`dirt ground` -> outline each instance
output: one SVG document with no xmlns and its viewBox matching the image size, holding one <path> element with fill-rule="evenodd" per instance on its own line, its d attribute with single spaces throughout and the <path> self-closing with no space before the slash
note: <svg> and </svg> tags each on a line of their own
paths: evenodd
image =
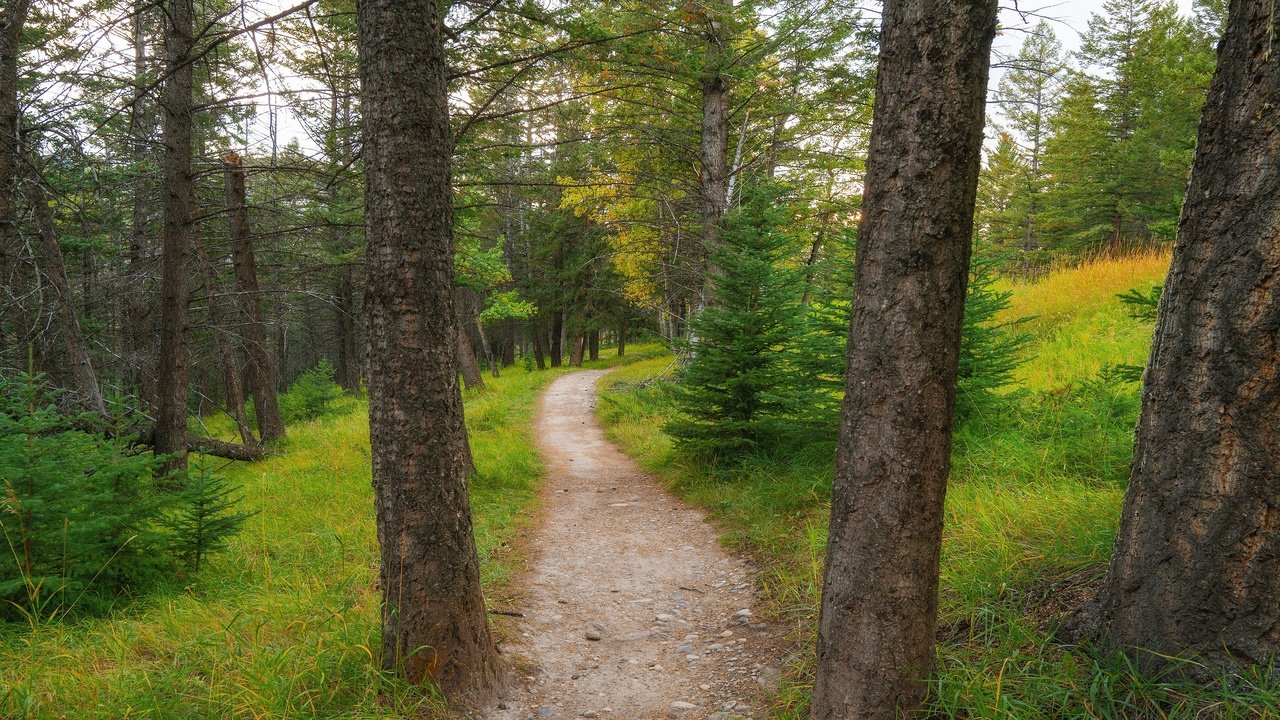
<svg viewBox="0 0 1280 720">
<path fill-rule="evenodd" d="M 757 718 L 766 716 L 765 696 L 777 685 L 782 644 L 776 627 L 755 617 L 755 572 L 749 561 L 720 546 L 715 528 L 698 512 L 672 496 L 606 439 L 594 416 L 597 382 L 604 371 L 581 371 L 558 378 L 544 394 L 536 424 L 539 447 L 547 467 L 541 523 L 534 533 L 531 566 L 522 578 L 514 641 L 502 647 L 516 678 L 502 703 L 485 715 L 490 720 L 523 720 L 527 718 L 612 718 L 622 720 L 657 718 Z"/>
</svg>

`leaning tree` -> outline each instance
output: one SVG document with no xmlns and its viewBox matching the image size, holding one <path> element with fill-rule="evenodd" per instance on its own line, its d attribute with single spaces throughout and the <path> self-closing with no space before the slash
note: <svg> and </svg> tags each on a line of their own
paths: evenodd
<svg viewBox="0 0 1280 720">
<path fill-rule="evenodd" d="M 995 0 L 890 0 L 884 4 L 876 94 L 857 252 L 844 403 L 839 433 L 828 548 L 819 627 L 817 674 L 812 709 L 813 720 L 899 717 L 922 703 L 933 658 L 944 498 L 949 466 L 960 340 L 983 131 L 985 98 L 997 10 Z"/>
<path fill-rule="evenodd" d="M 1133 650 L 1145 665 L 1159 665 L 1165 655 L 1196 655 L 1216 665 L 1232 660 L 1266 663 L 1280 652 L 1280 110 L 1280 50 L 1273 41 L 1277 21 L 1272 0 L 1233 0 L 1202 120 L 1191 175 L 1146 374 L 1131 477 L 1109 573 L 1097 598 L 1077 618 L 1077 629 L 1111 647 Z"/>
</svg>

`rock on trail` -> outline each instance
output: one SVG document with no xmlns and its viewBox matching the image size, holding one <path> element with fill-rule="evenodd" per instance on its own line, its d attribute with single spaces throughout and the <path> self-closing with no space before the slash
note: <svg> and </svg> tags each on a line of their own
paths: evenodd
<svg viewBox="0 0 1280 720">
<path fill-rule="evenodd" d="M 558 378 L 544 394 L 536 423 L 537 441 L 547 467 L 543 496 L 543 516 L 532 545 L 533 562 L 522 579 L 519 608 L 524 617 L 514 623 L 514 638 L 502 647 L 515 678 L 504 700 L 484 716 L 490 720 L 524 720 L 528 718 L 610 718 L 621 720 L 656 718 L 753 718 L 765 716 L 764 696 L 777 681 L 781 642 L 775 628 L 753 616 L 755 571 L 747 561 L 720 547 L 716 530 L 696 511 L 670 495 L 606 439 L 594 416 L 596 383 L 604 371 L 581 371 Z"/>
</svg>

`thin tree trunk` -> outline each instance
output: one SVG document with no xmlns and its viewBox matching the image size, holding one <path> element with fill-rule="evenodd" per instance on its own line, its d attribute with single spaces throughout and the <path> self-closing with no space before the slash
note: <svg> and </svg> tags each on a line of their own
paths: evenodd
<svg viewBox="0 0 1280 720">
<path fill-rule="evenodd" d="M 711 258 L 720 244 L 722 220 L 727 206 L 728 162 L 727 155 L 730 101 L 728 86 L 713 64 L 702 84 L 703 108 L 701 143 L 700 148 L 702 171 L 700 180 L 703 228 L 703 251 L 708 259 L 698 302 L 699 309 L 708 303 L 711 279 L 719 272 Z M 708 55 L 725 52 L 713 31 L 708 30 Z"/>
<path fill-rule="evenodd" d="M 570 365 L 574 367 L 581 367 L 583 362 L 584 349 L 586 337 L 584 334 L 576 334 L 575 337 L 570 359 Z"/>
<path fill-rule="evenodd" d="M 588 359 L 594 361 L 599 360 L 600 352 L 600 331 L 596 329 L 590 331 L 588 335 Z"/>
<path fill-rule="evenodd" d="M 545 347 L 545 329 L 540 322 L 535 322 L 532 328 L 533 349 L 537 370 L 546 370 Z"/>
<path fill-rule="evenodd" d="M 80 402 L 88 409 L 102 416 L 106 415 L 105 402 L 101 393 L 71 292 L 47 196 L 40 179 L 32 177 L 29 186 L 30 203 L 36 223 L 41 242 L 45 274 L 53 290 L 56 313 L 69 367 L 71 368 Z"/>
<path fill-rule="evenodd" d="M 357 354 L 356 337 L 354 284 L 353 280 L 354 270 L 351 265 L 345 264 L 338 269 L 338 280 L 336 292 L 336 325 L 338 350 L 337 381 L 348 393 L 357 393 L 360 387 L 360 377 Z"/>
<path fill-rule="evenodd" d="M 618 357 L 623 357 L 625 354 L 628 325 L 624 319 L 620 324 L 617 332 L 618 336 L 618 340 L 617 353 Z"/>
<path fill-rule="evenodd" d="M 154 448 L 156 453 L 173 456 L 164 466 L 168 469 L 185 469 L 187 454 L 187 427 L 189 383 L 189 337 L 190 247 L 192 226 L 191 207 L 195 204 L 191 169 L 192 145 L 192 67 L 188 60 L 193 49 L 194 0 L 168 0 L 164 5 L 166 21 L 165 45 L 167 78 L 161 100 L 164 150 L 163 172 L 164 198 L 164 225 L 162 239 L 162 294 L 157 384 L 159 389 Z"/>
<path fill-rule="evenodd" d="M 193 246 L 201 271 L 208 310 L 217 352 L 222 366 L 227 409 L 236 423 L 241 440 L 247 445 L 253 445 L 256 440 L 250 428 L 245 406 L 245 401 L 235 349 L 229 331 L 221 297 L 216 284 L 212 265 L 198 233 L 193 233 Z"/>
<path fill-rule="evenodd" d="M 500 378 L 500 371 L 485 332 L 483 323 L 478 314 L 475 319 L 475 326 L 480 340 L 482 353 L 493 377 Z"/>
<path fill-rule="evenodd" d="M 1277 330 L 1280 326 L 1280 173 L 1280 129 L 1273 104 L 1280 95 L 1280 67 L 1272 50 L 1273 5 L 1265 0 L 1233 0 L 1203 115 L 1190 180 L 1146 374 L 1133 465 L 1110 569 L 1098 598 L 1076 619 L 1077 627 L 1110 647 L 1132 649 L 1142 665 L 1161 665 L 1168 655 L 1192 655 L 1223 666 L 1233 662 L 1267 663 L 1280 654 L 1280 508 L 1280 370 Z"/>
<path fill-rule="evenodd" d="M 128 282 L 123 291 L 124 358 L 126 384 L 135 389 L 140 401 L 154 412 L 158 400 L 154 374 L 148 369 L 154 366 L 157 349 L 151 306 L 147 301 L 146 280 L 149 273 L 147 230 L 149 207 L 149 189 L 154 180 L 141 171 L 146 164 L 148 149 L 148 125 L 154 123 L 153 108 L 144 96 L 144 79 L 148 69 L 148 59 L 145 28 L 146 10 L 150 3 L 146 0 L 135 0 L 133 8 L 134 97 L 129 116 L 129 134 L 130 158 L 136 173 L 132 185 L 131 225 L 128 249 Z"/>
<path fill-rule="evenodd" d="M 473 348 L 461 320 L 457 324 L 457 357 L 464 383 L 467 389 L 482 389 L 484 385 L 483 375 L 476 358 Z"/>
<path fill-rule="evenodd" d="M 424 0 L 363 0 L 357 5 L 366 187 L 368 385 L 377 531 L 381 549 L 382 627 L 382 665 L 413 683 L 435 682 L 451 700 L 475 704 L 488 700 L 500 682 L 500 668 L 482 597 L 468 490 L 469 455 L 456 361 L 457 323 L 455 312 L 450 130 L 441 4 Z"/>
<path fill-rule="evenodd" d="M 840 425 L 819 630 L 817 669 L 811 716 L 814 720 L 899 718 L 909 716 L 923 701 L 933 663 L 944 495 L 949 468 L 959 348 L 984 121 L 984 105 L 997 10 L 995 0 L 890 0 L 884 4 L 877 86 L 856 262 L 844 405 Z"/>
<path fill-rule="evenodd" d="M 277 372 L 266 338 L 266 329 L 261 316 L 261 291 L 258 284 L 255 256 L 248 219 L 245 177 L 240 157 L 233 152 L 225 156 L 226 191 L 230 223 L 231 246 L 235 275 L 237 279 L 237 296 L 244 325 L 243 333 L 249 369 L 249 382 L 260 439 L 265 443 L 284 437 L 285 429 L 277 398 Z"/>
<path fill-rule="evenodd" d="M 20 113 L 17 91 L 19 44 L 30 6 L 29 0 L 10 0 L 0 11 L 0 289 L 15 290 L 6 286 L 17 272 L 19 202 L 17 181 L 20 147 Z M 16 306 L 16 292 L 10 292 L 8 297 L 0 296 L 0 341 L 4 336 L 5 320 L 18 324 L 22 314 Z M 15 332 L 16 338 L 21 338 L 23 332 Z M 0 345 L 0 354 L 6 349 Z"/>
<path fill-rule="evenodd" d="M 562 363 L 563 353 L 563 317 L 560 311 L 555 311 L 552 315 L 552 320 L 550 344 L 550 348 L 551 368 L 560 367 Z"/>
</svg>

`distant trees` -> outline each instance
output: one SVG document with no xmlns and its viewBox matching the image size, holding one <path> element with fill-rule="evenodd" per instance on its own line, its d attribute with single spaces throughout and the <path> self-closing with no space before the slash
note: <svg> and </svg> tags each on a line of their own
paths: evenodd
<svg viewBox="0 0 1280 720">
<path fill-rule="evenodd" d="M 977 181 L 980 166 L 985 97 L 997 9 L 994 1 L 935 3 L 916 0 L 893 0 L 885 3 L 862 221 L 859 232 L 844 405 L 840 426 L 820 620 L 812 719 L 894 718 L 911 713 L 922 702 L 933 661 L 944 496 L 950 464 L 951 432 Z"/>
<path fill-rule="evenodd" d="M 1135 654 L 1143 666 L 1158 666 L 1171 656 L 1200 658 L 1211 666 L 1194 670 L 1209 675 L 1214 665 L 1236 662 L 1268 663 L 1280 652 L 1276 628 L 1280 620 L 1280 514 L 1275 504 L 1280 492 L 1280 395 L 1276 340 L 1280 322 L 1280 244 L 1276 244 L 1280 213 L 1280 129 L 1273 104 L 1280 95 L 1280 69 L 1273 50 L 1274 7 L 1261 0 L 1232 1 L 1217 66 L 1205 106 L 1171 268 L 1159 306 L 1155 342 L 1146 372 L 1132 473 L 1110 569 L 1101 593 L 1077 620 L 1084 634 Z"/>
<path fill-rule="evenodd" d="M 1002 126 L 1016 143 L 1019 163 L 1011 164 L 1003 152 L 990 154 L 985 174 L 996 178 L 995 183 L 1021 186 L 1009 209 L 995 210 L 989 204 L 1000 199 L 980 195 L 979 218 L 1011 212 L 1024 231 L 1021 243 L 1014 245 L 1006 227 L 979 222 L 978 252 L 1024 265 L 1044 262 L 1051 256 L 1172 240 L 1195 139 L 1196 122 L 1212 68 L 1213 48 L 1223 10 L 1219 3 L 1197 2 L 1195 21 L 1180 16 L 1175 5 L 1165 0 L 1110 1 L 1092 18 L 1076 59 L 1079 69 L 1068 68 L 1050 28 L 1042 22 L 1026 39 L 995 95 L 1005 117 Z"/>
<path fill-rule="evenodd" d="M 489 631 L 472 528 L 468 488 L 470 462 L 455 355 L 458 336 L 453 293 L 454 256 L 449 103 L 442 6 L 430 0 L 366 0 L 357 6 L 366 183 L 366 330 L 368 334 L 370 429 L 378 536 L 381 549 L 382 627 L 382 666 L 415 683 L 434 682 L 453 700 L 481 700 L 491 693 L 499 679 L 498 657 Z"/>
</svg>

